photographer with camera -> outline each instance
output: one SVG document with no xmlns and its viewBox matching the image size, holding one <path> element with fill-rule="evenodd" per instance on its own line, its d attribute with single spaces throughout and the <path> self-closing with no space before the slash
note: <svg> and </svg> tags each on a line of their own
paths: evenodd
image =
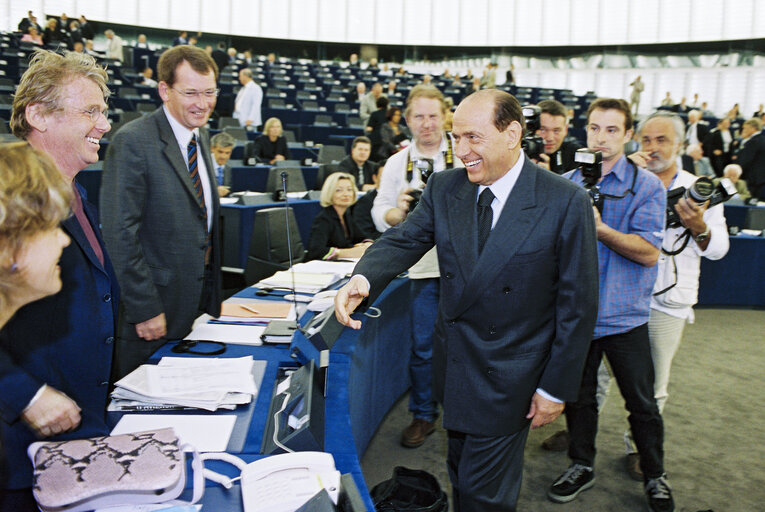
<svg viewBox="0 0 765 512">
<path fill-rule="evenodd" d="M 644 475 L 644 490 L 651 510 L 666 512 L 674 510 L 674 503 L 665 475 L 663 459 L 663 422 L 653 395 L 654 374 L 648 335 L 649 303 L 657 272 L 656 266 L 664 233 L 666 194 L 661 182 L 655 175 L 629 162 L 624 153 L 624 144 L 631 139 L 633 122 L 629 105 L 622 99 L 599 98 L 590 105 L 587 115 L 587 147 L 603 155 L 600 176 L 590 180 L 578 169 L 563 176 L 583 186 L 592 181 L 603 201 L 600 209 L 593 207 L 596 225 L 600 289 L 598 317 L 586 361 L 578 398 L 575 402 L 566 404 L 565 412 L 570 438 L 568 453 L 571 466 L 554 481 L 548 492 L 548 498 L 557 503 L 568 503 L 594 484 L 595 441 L 598 428 L 598 406 L 596 398 L 598 369 L 605 354 L 624 398 Z"/>
<path fill-rule="evenodd" d="M 544 152 L 533 159 L 539 166 L 550 170 L 559 175 L 579 167 L 574 160 L 575 151 L 582 147 L 574 141 L 565 141 L 568 131 L 568 117 L 566 107 L 556 100 L 542 100 L 537 105 L 540 110 L 538 126 L 535 134 L 542 139 L 544 144 Z"/>
<path fill-rule="evenodd" d="M 404 115 L 412 135 L 412 144 L 390 157 L 383 169 L 379 187 L 372 209 L 372 217 L 378 231 L 382 232 L 401 223 L 410 211 L 414 209 L 430 173 L 464 165 L 454 154 L 451 140 L 443 130 L 443 123 L 447 108 L 442 93 L 434 86 L 418 85 L 410 91 Z M 417 447 L 424 443 L 426 436 L 433 432 L 438 412 L 431 391 L 432 343 L 433 331 L 436 318 L 439 292 L 439 273 L 435 247 L 408 271 L 411 281 L 412 323 L 411 327 L 412 345 L 409 368 L 412 385 L 409 406 L 414 417 L 412 422 L 402 433 L 401 443 L 407 447 Z"/>
<path fill-rule="evenodd" d="M 675 114 L 658 110 L 641 122 L 638 128 L 641 151 L 630 155 L 630 159 L 638 165 L 652 171 L 662 182 L 668 191 L 667 226 L 658 263 L 658 274 L 651 297 L 648 330 L 655 375 L 654 395 L 661 413 L 668 397 L 668 384 L 672 360 L 680 344 L 685 324 L 694 321 L 693 306 L 697 303 L 701 256 L 715 261 L 725 256 L 730 248 L 722 201 L 733 195 L 725 192 L 712 192 L 712 198 L 699 204 L 693 198 L 707 190 L 706 178 L 700 178 L 677 167 L 677 157 L 682 147 L 684 122 Z M 633 478 L 641 479 L 638 463 L 639 457 L 631 440 L 625 435 L 628 448 L 628 471 Z"/>
</svg>

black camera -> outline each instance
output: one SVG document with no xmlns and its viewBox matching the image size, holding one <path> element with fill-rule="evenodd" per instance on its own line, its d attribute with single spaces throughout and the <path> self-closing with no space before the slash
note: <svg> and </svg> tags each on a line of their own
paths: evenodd
<svg viewBox="0 0 765 512">
<path fill-rule="evenodd" d="M 574 160 L 580 165 L 579 169 L 584 179 L 585 187 L 588 191 L 592 203 L 602 214 L 602 208 L 604 199 L 597 184 L 601 178 L 602 174 L 602 152 L 590 150 L 586 148 L 582 148 L 575 151 Z"/>
<path fill-rule="evenodd" d="M 419 170 L 421 181 L 425 184 L 434 171 L 434 160 L 421 158 L 412 160 L 411 164 L 411 168 Z M 413 197 L 409 204 L 409 212 L 413 211 L 419 203 L 423 190 L 421 189 L 417 189 L 409 192 L 409 195 Z M 411 169 L 407 174 L 407 181 L 410 183 L 413 177 Z"/>
<path fill-rule="evenodd" d="M 532 105 L 522 106 L 522 113 L 525 119 L 526 130 L 521 143 L 522 148 L 529 159 L 540 160 L 540 156 L 544 151 L 544 140 L 536 134 L 540 127 L 540 118 L 541 110 L 538 106 Z"/>
<path fill-rule="evenodd" d="M 671 228 L 680 227 L 682 224 L 678 215 L 674 208 L 678 201 L 682 197 L 690 201 L 694 201 L 699 206 L 709 201 L 708 209 L 718 204 L 725 202 L 737 193 L 735 185 L 727 178 L 722 178 L 716 186 L 711 179 L 705 177 L 699 177 L 689 188 L 679 187 L 667 191 L 666 224 L 667 228 Z"/>
</svg>

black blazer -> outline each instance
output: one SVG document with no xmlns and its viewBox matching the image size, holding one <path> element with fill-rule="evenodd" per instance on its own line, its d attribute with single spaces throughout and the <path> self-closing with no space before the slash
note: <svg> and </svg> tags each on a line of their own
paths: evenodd
<svg viewBox="0 0 765 512">
<path fill-rule="evenodd" d="M 724 167 L 731 162 L 731 156 L 733 145 L 733 141 L 731 142 L 728 153 L 724 151 L 724 146 L 722 136 L 720 130 L 715 128 L 706 136 L 703 142 L 703 153 L 709 158 L 717 176 L 722 178 Z M 714 152 L 716 149 L 724 152 L 720 155 L 715 155 Z"/>
<path fill-rule="evenodd" d="M 742 178 L 746 180 L 752 195 L 761 199 L 765 193 L 765 135 L 757 134 L 750 138 L 736 153 L 736 162 L 742 167 L 743 171 Z"/>
<path fill-rule="evenodd" d="M 596 235 L 591 204 L 584 189 L 526 160 L 516 183 L 482 252 L 478 252 L 476 207 L 478 186 L 468 180 L 465 168 L 442 171 L 431 176 L 419 204 L 400 225 L 385 232 L 363 255 L 353 272 L 369 279 L 371 304 L 393 278 L 417 261 L 436 244 L 440 271 L 440 295 L 433 342 L 433 396 L 443 404 L 445 428 L 482 436 L 506 436 L 527 427 L 526 413 L 537 387 L 564 401 L 576 400 L 598 310 L 598 265 Z"/>
<path fill-rule="evenodd" d="M 357 224 L 361 229 L 364 232 L 371 236 L 369 238 L 376 240 L 382 233 L 377 230 L 371 215 L 371 210 L 378 191 L 377 189 L 372 189 L 367 192 L 361 197 L 357 201 L 352 207 L 352 214 Z"/>
<path fill-rule="evenodd" d="M 336 210 L 331 205 L 324 208 L 315 218 L 312 225 L 309 239 L 307 256 L 308 260 L 322 259 L 332 247 L 341 248 L 349 248 L 371 237 L 359 227 L 355 220 L 352 208 L 348 208 L 343 216 L 350 235 L 346 235 Z"/>
<path fill-rule="evenodd" d="M 268 163 L 275 158 L 276 155 L 282 155 L 287 161 L 290 157 L 286 139 L 284 136 L 278 137 L 276 141 L 272 142 L 266 135 L 262 135 L 254 141 L 253 148 L 253 154 L 257 161 L 263 163 Z"/>
<path fill-rule="evenodd" d="M 347 156 L 338 163 L 338 171 L 350 174 L 355 177 L 357 187 L 360 188 L 364 184 L 374 184 L 372 177 L 379 165 L 369 160 L 366 161 L 363 166 L 363 182 L 359 182 L 359 170 L 357 164 L 352 160 L 351 156 Z"/>
</svg>

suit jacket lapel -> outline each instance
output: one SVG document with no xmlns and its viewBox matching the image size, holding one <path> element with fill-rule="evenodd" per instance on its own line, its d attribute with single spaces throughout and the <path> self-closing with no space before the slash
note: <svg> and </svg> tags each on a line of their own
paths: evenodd
<svg viewBox="0 0 765 512">
<path fill-rule="evenodd" d="M 207 169 L 207 176 L 211 197 L 211 203 L 213 208 L 213 212 L 208 212 L 208 216 L 211 214 L 216 215 L 219 207 L 219 200 L 217 192 L 217 183 L 216 170 L 214 166 L 209 145 L 209 135 L 207 130 L 203 128 L 199 130 L 198 144 Z M 189 182 L 191 182 L 190 177 L 189 178 Z"/>
<path fill-rule="evenodd" d="M 493 283 L 497 275 L 517 252 L 539 221 L 545 208 L 536 206 L 535 192 L 536 188 L 536 168 L 526 159 L 518 179 L 505 204 L 498 221 L 489 236 L 479 258 L 477 254 L 476 213 L 471 216 L 472 231 L 469 235 L 473 252 L 476 256 L 465 281 L 465 288 L 459 301 L 459 314 L 473 304 L 483 293 L 488 283 Z M 475 210 L 475 196 L 471 206 Z"/>
<path fill-rule="evenodd" d="M 158 124 L 160 139 L 164 144 L 163 153 L 170 163 L 174 171 L 182 182 L 186 190 L 191 196 L 196 203 L 197 201 L 197 196 L 186 164 L 172 129 L 164 113 L 164 109 L 160 107 L 154 114 Z"/>
<path fill-rule="evenodd" d="M 472 274 L 478 260 L 477 239 L 476 194 L 477 186 L 469 181 L 466 175 L 464 183 L 453 196 L 448 197 L 448 232 L 454 243 L 462 249 L 458 259 L 462 280 L 467 281 Z"/>
</svg>

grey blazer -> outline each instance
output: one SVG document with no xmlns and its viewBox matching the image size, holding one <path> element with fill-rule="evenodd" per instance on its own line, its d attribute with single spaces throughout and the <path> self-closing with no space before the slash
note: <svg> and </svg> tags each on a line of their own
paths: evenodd
<svg viewBox="0 0 765 512">
<path fill-rule="evenodd" d="M 204 261 L 207 233 L 207 222 L 196 197 L 195 190 L 182 154 L 163 109 L 159 107 L 155 112 L 126 124 L 112 139 L 105 158 L 100 200 L 103 232 L 123 293 L 120 337 L 136 339 L 134 324 L 148 320 L 164 312 L 167 323 L 167 340 L 180 339 L 187 335 L 200 310 L 218 317 L 220 310 L 220 274 L 221 256 L 219 238 L 219 201 L 207 133 L 200 129 L 199 146 L 207 168 L 212 200 L 212 220 L 211 245 L 212 293 L 201 302 L 205 273 Z"/>
<path fill-rule="evenodd" d="M 513 434 L 528 425 L 525 416 L 537 387 L 566 402 L 577 398 L 581 375 L 596 319 L 598 302 L 598 268 L 595 227 L 591 204 L 584 190 L 555 174 L 537 167 L 527 159 L 499 218 L 479 257 L 477 237 L 477 185 L 470 182 L 464 169 L 448 170 L 431 176 L 418 207 L 400 225 L 385 232 L 363 255 L 353 272 L 364 275 L 371 284 L 370 303 L 397 274 L 407 269 L 435 244 L 441 273 L 439 309 L 435 329 L 433 353 L 433 385 L 436 398 L 444 405 L 443 427 L 480 436 L 503 436 Z"/>
</svg>

